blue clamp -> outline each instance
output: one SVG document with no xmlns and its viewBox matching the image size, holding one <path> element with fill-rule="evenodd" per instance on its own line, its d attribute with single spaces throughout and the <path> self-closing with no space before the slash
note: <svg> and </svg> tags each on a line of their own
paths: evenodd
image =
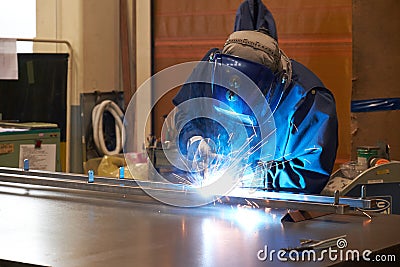
<svg viewBox="0 0 400 267">
<path fill-rule="evenodd" d="M 94 181 L 94 171 L 93 170 L 89 170 L 88 173 L 88 183 L 93 183 Z"/>
<path fill-rule="evenodd" d="M 25 171 L 29 171 L 29 159 L 24 159 L 23 164 L 23 170 Z"/>
<path fill-rule="evenodd" d="M 119 179 L 124 179 L 124 167 L 119 167 Z"/>
</svg>

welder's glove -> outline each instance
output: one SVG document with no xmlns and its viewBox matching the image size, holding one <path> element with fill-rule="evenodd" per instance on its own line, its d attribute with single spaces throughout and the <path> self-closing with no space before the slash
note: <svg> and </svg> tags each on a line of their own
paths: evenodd
<svg viewBox="0 0 400 267">
<path fill-rule="evenodd" d="M 193 162 L 208 160 L 213 156 L 215 152 L 213 150 L 210 146 L 206 139 L 200 136 L 193 136 L 193 137 L 189 139 L 187 146 L 187 159 L 190 161 L 195 161 Z"/>
</svg>

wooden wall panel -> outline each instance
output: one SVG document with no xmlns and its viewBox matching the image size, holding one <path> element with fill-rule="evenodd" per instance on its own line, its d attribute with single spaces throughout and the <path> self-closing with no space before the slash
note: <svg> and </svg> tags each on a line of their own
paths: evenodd
<svg viewBox="0 0 400 267">
<path fill-rule="evenodd" d="M 354 33 L 353 52 L 354 72 L 353 87 L 353 94 L 352 96 L 354 100 L 364 100 L 380 98 L 396 98 L 400 97 L 400 91 L 398 74 L 398 70 L 400 63 L 400 35 L 398 34 L 400 29 L 400 22 L 399 18 L 400 10 L 400 2 L 397 0 L 383 0 L 379 1 L 369 0 L 353 0 L 353 14 L 354 18 L 353 29 Z M 391 153 L 392 159 L 400 160 L 400 128 L 399 124 L 400 118 L 400 110 L 395 110 L 391 111 L 385 111 L 358 113 L 354 113 L 352 117 L 352 127 L 353 131 L 352 144 L 353 159 L 356 157 L 356 150 L 358 146 L 375 145 L 380 141 L 389 143 L 391 147 Z"/>
</svg>

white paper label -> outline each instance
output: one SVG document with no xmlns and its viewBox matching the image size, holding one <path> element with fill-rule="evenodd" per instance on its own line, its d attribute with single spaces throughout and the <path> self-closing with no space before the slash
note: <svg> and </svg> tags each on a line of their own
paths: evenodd
<svg viewBox="0 0 400 267">
<path fill-rule="evenodd" d="M 56 171 L 56 144 L 42 144 L 40 148 L 37 148 L 33 145 L 20 145 L 19 168 L 23 168 L 23 163 L 25 159 L 29 159 L 29 169 L 37 170 Z"/>
</svg>

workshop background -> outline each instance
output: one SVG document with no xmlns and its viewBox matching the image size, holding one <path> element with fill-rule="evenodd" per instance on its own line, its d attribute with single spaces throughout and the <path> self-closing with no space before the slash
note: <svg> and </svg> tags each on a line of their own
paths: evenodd
<svg viewBox="0 0 400 267">
<path fill-rule="evenodd" d="M 199 60 L 211 47 L 221 47 L 232 30 L 236 11 L 242 0 L 36 0 L 30 11 L 36 15 L 36 36 L 14 36 L 17 40 L 0 38 L 0 76 L 7 56 L 18 59 L 19 79 L 0 80 L 0 266 L 206 266 L 282 266 L 282 260 L 285 266 L 366 266 L 379 261 L 393 267 L 400 257 L 400 128 L 400 92 L 396 75 L 400 61 L 399 0 L 263 0 L 275 17 L 280 45 L 290 57 L 300 61 L 316 73 L 335 96 L 339 121 L 339 146 L 335 169 L 321 194 L 315 195 L 269 190 L 268 162 L 259 162 L 255 168 L 233 156 L 222 169 L 198 166 L 202 171 L 187 172 L 174 167 L 165 155 L 179 154 L 174 146 L 162 147 L 169 142 L 154 142 L 154 136 L 159 137 L 164 115 L 173 108 L 171 100 L 178 88 L 166 95 L 160 100 L 151 116 L 146 115 L 152 99 L 159 91 L 150 86 L 140 91 L 143 95 L 125 115 L 127 131 L 137 142 L 128 139 L 127 153 L 104 157 L 93 146 L 95 133 L 103 133 L 102 124 L 95 117 L 105 119 L 104 133 L 114 127 L 115 137 L 119 134 L 108 113 L 91 116 L 92 112 L 111 102 L 125 110 L 131 98 L 142 84 L 154 74 L 177 63 Z M 375 154 L 358 155 L 358 146 L 373 146 L 379 143 L 390 144 L 392 161 Z M 2 52 L 8 44 L 15 45 L 29 42 L 33 47 L 33 53 Z M 0 0 L 0 28 L 12 24 L 2 16 L 2 4 L 18 2 Z M 27 6 L 20 5 L 16 9 L 26 11 Z M 34 160 L 46 167 L 39 169 Z M 254 171 L 248 178 L 247 167 Z M 219 162 L 225 158 L 213 155 Z M 101 165 L 107 176 L 99 171 Z"/>
<path fill-rule="evenodd" d="M 236 11 L 242 0 L 195 1 L 175 0 L 155 0 L 149 1 L 127 0 L 114 1 L 104 0 L 37 0 L 37 15 L 36 38 L 66 40 L 71 44 L 71 51 L 61 44 L 34 43 L 34 52 L 68 53 L 70 62 L 68 68 L 68 105 L 65 111 L 69 122 L 65 140 L 61 142 L 62 169 L 73 172 L 83 172 L 83 163 L 87 160 L 83 135 L 82 110 L 87 109 L 81 96 L 85 94 L 119 92 L 123 93 L 125 108 L 138 86 L 152 75 L 163 69 L 178 63 L 200 59 L 211 47 L 221 47 L 232 30 Z M 276 19 L 279 43 L 288 56 L 301 62 L 316 73 L 335 96 L 339 121 L 339 147 L 336 163 L 340 164 L 356 158 L 357 146 L 373 146 L 380 142 L 389 143 L 392 159 L 400 159 L 399 116 L 399 110 L 367 112 L 351 112 L 351 102 L 357 100 L 398 98 L 400 94 L 396 77 L 396 67 L 400 62 L 399 48 L 400 41 L 398 37 L 400 2 L 393 0 L 333 0 L 329 1 L 309 0 L 263 0 Z M 178 88 L 165 96 L 156 106 L 147 133 L 159 136 L 164 114 L 168 114 L 173 107 L 171 100 Z"/>
</svg>

